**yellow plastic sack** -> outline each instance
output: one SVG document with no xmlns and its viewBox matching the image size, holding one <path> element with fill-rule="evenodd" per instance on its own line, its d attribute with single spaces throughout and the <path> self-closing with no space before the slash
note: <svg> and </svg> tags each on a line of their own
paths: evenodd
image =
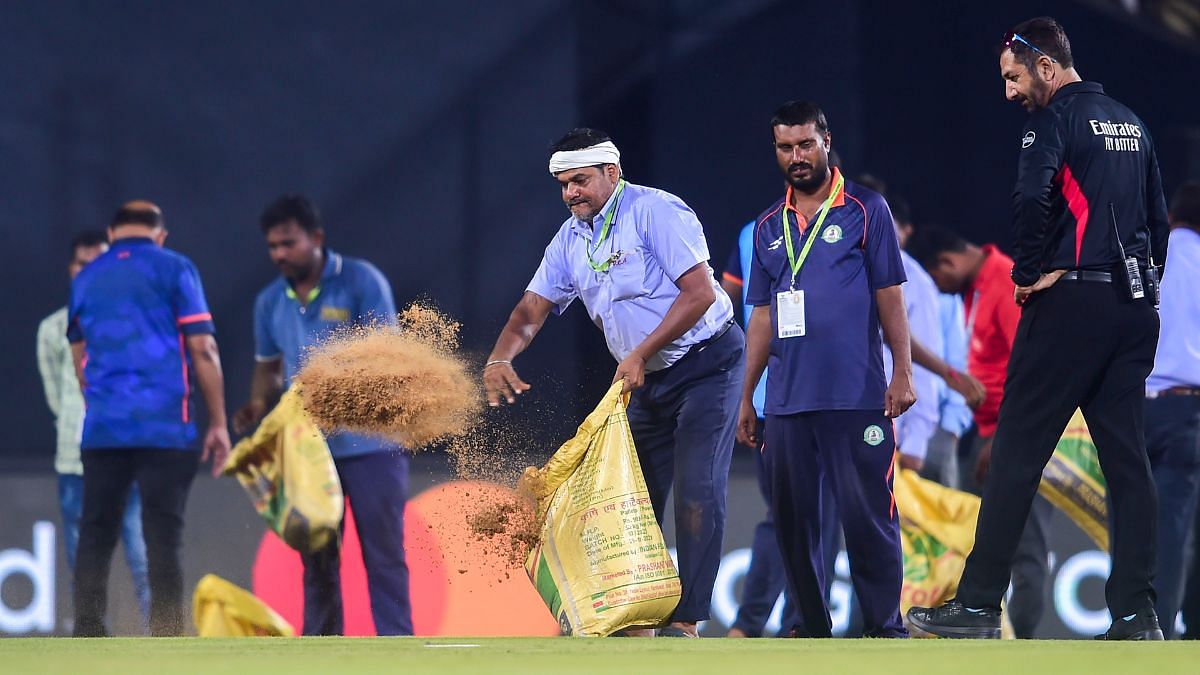
<svg viewBox="0 0 1200 675">
<path fill-rule="evenodd" d="M 294 390 L 288 390 L 277 405 L 264 419 L 252 436 L 245 438 L 232 449 L 223 470 L 224 475 L 234 475 L 245 489 L 258 512 L 287 545 L 301 552 L 312 552 L 337 539 L 344 509 L 343 493 L 329 449 L 319 430 L 303 410 L 300 395 Z"/>
<path fill-rule="evenodd" d="M 605 636 L 627 627 L 651 627 L 665 624 L 679 602 L 681 591 L 679 577 L 655 518 L 630 431 L 619 381 L 613 385 L 595 410 L 584 420 L 575 437 L 564 444 L 542 469 L 537 513 L 544 522 L 540 544 L 531 551 L 526 562 L 526 572 L 566 635 Z"/>
<path fill-rule="evenodd" d="M 1109 544 L 1106 487 L 1106 481 L 1099 464 L 1097 452 L 1082 412 L 1076 410 L 1043 473 L 1038 492 L 1072 519 L 1096 544 L 1102 550 L 1108 550 Z"/>
<path fill-rule="evenodd" d="M 893 489 L 900 521 L 904 571 L 900 610 L 903 617 L 913 605 L 928 607 L 937 606 L 955 597 L 966 559 L 974 545 L 977 521 L 981 502 L 980 497 L 921 478 L 914 470 L 897 469 Z M 1002 615 L 1001 636 L 1005 639 L 1016 638 L 1006 612 Z M 913 637 L 929 636 L 904 620 Z"/>
<path fill-rule="evenodd" d="M 281 636 L 290 637 L 295 635 L 294 628 L 282 617 L 252 594 L 213 574 L 207 574 L 199 582 L 193 595 L 193 614 L 198 636 L 203 637 Z"/>
<path fill-rule="evenodd" d="M 901 602 L 902 616 L 912 606 L 936 606 L 954 597 L 966 558 L 973 546 L 980 501 L 978 497 L 921 478 L 912 470 L 899 470 L 895 476 L 893 488 L 900 520 L 902 549 L 904 558 L 904 575 Z"/>
</svg>

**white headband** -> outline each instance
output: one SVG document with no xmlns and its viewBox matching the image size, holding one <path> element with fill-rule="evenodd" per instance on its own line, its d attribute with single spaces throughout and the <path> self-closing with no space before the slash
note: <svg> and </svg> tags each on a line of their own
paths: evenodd
<svg viewBox="0 0 1200 675">
<path fill-rule="evenodd" d="M 549 172 L 553 175 L 572 169 L 607 164 L 620 164 L 620 152 L 611 140 L 579 150 L 553 152 L 549 162 Z"/>
</svg>

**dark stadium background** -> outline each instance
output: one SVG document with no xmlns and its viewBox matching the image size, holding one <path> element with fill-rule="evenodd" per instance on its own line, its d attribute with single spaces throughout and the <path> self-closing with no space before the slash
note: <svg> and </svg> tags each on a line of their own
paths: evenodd
<svg viewBox="0 0 1200 675">
<path fill-rule="evenodd" d="M 767 121 L 777 104 L 796 97 L 819 101 L 830 117 L 835 147 L 849 176 L 874 173 L 910 202 L 917 222 L 951 225 L 972 239 L 1007 244 L 1008 203 L 1025 111 L 1004 100 L 995 47 L 1009 26 L 1032 15 L 1053 14 L 1071 35 L 1079 71 L 1137 110 L 1155 136 L 1168 192 L 1189 176 L 1200 176 L 1200 48 L 1195 25 L 1163 23 L 1161 16 L 1179 2 L 1143 2 L 1144 16 L 1127 15 L 1116 0 L 982 3 L 743 0 L 515 0 L 504 2 L 285 1 L 125 2 L 9 1 L 0 6 L 0 287 L 5 325 L 0 334 L 0 465 L 11 475 L 51 473 L 54 430 L 41 393 L 34 355 L 36 324 L 66 301 L 66 245 L 75 231 L 104 226 L 120 201 L 144 197 L 164 207 L 172 247 L 191 257 L 200 269 L 218 329 L 231 410 L 245 400 L 252 363 L 252 297 L 274 276 L 256 222 L 263 205 L 284 191 L 308 194 L 323 208 L 331 245 L 344 254 L 367 257 L 390 277 L 399 304 L 428 297 L 464 324 L 464 343 L 481 361 L 566 211 L 546 170 L 547 146 L 567 129 L 584 124 L 608 129 L 619 146 L 629 178 L 680 194 L 700 215 L 719 274 L 739 228 L 778 196 L 782 187 L 769 145 Z M 607 384 L 615 364 L 580 306 L 550 322 L 518 367 L 535 389 L 525 410 L 491 414 L 530 428 L 530 446 L 552 448 L 570 433 Z M 22 524 L 19 545 L 28 547 L 28 525 Z"/>
</svg>

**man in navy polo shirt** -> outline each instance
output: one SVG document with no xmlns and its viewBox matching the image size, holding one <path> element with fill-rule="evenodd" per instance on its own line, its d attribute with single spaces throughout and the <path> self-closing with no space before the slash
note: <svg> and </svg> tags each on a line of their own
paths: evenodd
<svg viewBox="0 0 1200 675">
<path fill-rule="evenodd" d="M 160 209 L 150 202 L 136 201 L 123 205 L 110 225 L 111 248 L 76 275 L 72 284 L 67 333 L 87 407 L 82 432 L 81 453 L 84 470 L 84 496 L 75 572 L 75 636 L 103 636 L 110 565 L 129 491 L 136 480 L 141 492 L 143 529 L 149 567 L 151 635 L 160 636 L 181 635 L 184 629 L 183 583 L 180 554 L 185 503 L 198 463 L 212 456 L 214 475 L 221 469 L 230 446 L 224 407 L 223 378 L 212 320 L 196 268 L 188 258 L 162 247 L 167 235 Z M 190 379 L 193 370 L 202 390 L 210 422 L 203 440 L 203 456 L 198 456 Z"/>
<path fill-rule="evenodd" d="M 881 195 L 845 180 L 828 159 L 831 138 L 823 111 L 810 102 L 790 102 L 778 109 L 771 122 L 777 161 L 788 182 L 787 194 L 758 218 L 747 303 L 755 306 L 748 331 L 747 366 L 738 426 L 739 441 L 755 444 L 757 415 L 751 397 L 768 362 L 764 457 L 771 482 L 771 503 L 778 537 L 800 619 L 792 633 L 799 637 L 829 637 L 832 625 L 825 592 L 822 538 L 833 534 L 821 530 L 822 510 L 836 507 L 843 526 L 854 589 L 862 610 L 865 637 L 907 637 L 899 612 L 903 570 L 898 521 L 891 485 L 896 449 L 892 420 L 915 402 L 905 304 L 900 286 L 905 277 L 891 213 Z M 880 327 L 895 359 L 890 385 L 885 382 Z M 836 505 L 822 503 L 822 486 L 829 481 Z"/>
<path fill-rule="evenodd" d="M 356 322 L 396 323 L 396 311 L 390 284 L 378 269 L 364 260 L 346 257 L 325 248 L 325 236 L 318 209 L 306 197 L 284 196 L 267 207 L 259 220 L 271 258 L 282 274 L 257 296 L 254 313 L 256 361 L 249 402 L 235 414 L 234 427 L 240 434 L 261 419 L 271 402 L 298 372 L 304 349 L 321 342 L 332 330 Z M 362 549 L 375 628 L 378 635 L 412 635 L 408 569 L 404 554 L 403 519 L 408 483 L 408 459 L 399 446 L 382 439 L 338 432 L 326 438 L 345 494 L 351 503 Z M 339 542 L 334 542 L 321 551 L 304 555 L 304 635 L 340 635 L 343 631 Z"/>
</svg>

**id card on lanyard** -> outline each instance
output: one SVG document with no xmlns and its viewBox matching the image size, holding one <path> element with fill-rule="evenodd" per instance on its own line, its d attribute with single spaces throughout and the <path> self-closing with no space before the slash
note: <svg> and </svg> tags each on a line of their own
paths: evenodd
<svg viewBox="0 0 1200 675">
<path fill-rule="evenodd" d="M 795 289 L 795 280 L 808 255 L 829 211 L 844 185 L 844 177 L 839 174 L 837 181 L 821 208 L 815 223 L 811 224 L 809 232 L 799 256 L 795 253 L 786 206 L 783 210 L 782 218 L 784 237 L 791 275 L 789 290 L 777 293 L 776 301 L 777 319 L 777 334 L 780 339 L 806 336 L 805 299 L 804 291 Z"/>
<path fill-rule="evenodd" d="M 806 332 L 804 304 L 804 290 L 790 290 L 777 293 L 777 311 L 778 337 L 782 339 L 804 336 Z"/>
</svg>

